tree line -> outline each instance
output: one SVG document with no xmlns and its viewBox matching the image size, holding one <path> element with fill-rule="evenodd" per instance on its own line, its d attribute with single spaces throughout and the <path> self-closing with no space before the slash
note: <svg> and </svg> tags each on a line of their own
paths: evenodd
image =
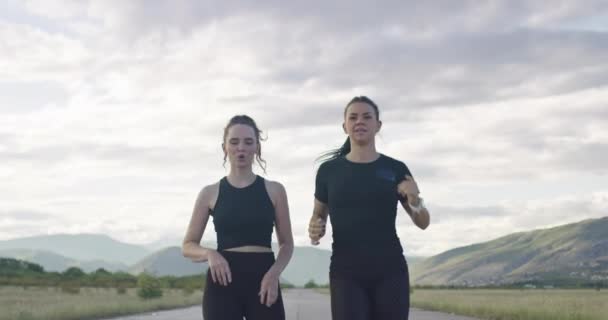
<svg viewBox="0 0 608 320">
<path fill-rule="evenodd" d="M 71 267 L 61 272 L 47 272 L 41 265 L 11 258 L 0 258 L 0 285 L 5 285 L 27 287 L 61 287 L 64 292 L 73 293 L 78 293 L 81 287 L 104 288 L 116 288 L 120 294 L 131 288 L 137 288 L 139 296 L 146 297 L 153 297 L 162 296 L 162 289 L 181 289 L 188 293 L 204 288 L 205 282 L 205 274 L 185 276 L 162 276 L 158 277 L 147 273 L 142 273 L 136 276 L 125 272 L 111 272 L 101 268 L 88 273 L 77 267 Z"/>
</svg>

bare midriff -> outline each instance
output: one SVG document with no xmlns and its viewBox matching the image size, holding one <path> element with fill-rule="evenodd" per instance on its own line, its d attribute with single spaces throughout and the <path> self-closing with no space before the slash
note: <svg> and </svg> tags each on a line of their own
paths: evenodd
<svg viewBox="0 0 608 320">
<path fill-rule="evenodd" d="M 272 249 L 267 247 L 261 246 L 242 246 L 238 247 L 226 249 L 225 250 L 225 251 L 242 252 L 272 252 Z"/>
</svg>

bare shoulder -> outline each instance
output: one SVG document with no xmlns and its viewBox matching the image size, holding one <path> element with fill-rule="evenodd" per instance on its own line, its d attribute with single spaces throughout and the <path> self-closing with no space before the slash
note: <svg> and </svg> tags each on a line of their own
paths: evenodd
<svg viewBox="0 0 608 320">
<path fill-rule="evenodd" d="M 285 189 L 283 185 L 279 182 L 266 179 L 264 179 L 266 189 L 273 202 L 277 202 L 275 201 L 286 194 Z"/>
<path fill-rule="evenodd" d="M 199 193 L 198 197 L 198 201 L 202 201 L 204 203 L 203 204 L 207 205 L 209 209 L 213 209 L 217 200 L 217 199 L 219 192 L 219 182 L 217 182 L 212 184 L 204 186 Z"/>
</svg>

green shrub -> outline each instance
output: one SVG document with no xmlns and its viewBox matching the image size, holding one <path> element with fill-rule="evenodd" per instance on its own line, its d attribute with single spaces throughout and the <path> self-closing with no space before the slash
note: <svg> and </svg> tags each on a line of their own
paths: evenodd
<svg viewBox="0 0 608 320">
<path fill-rule="evenodd" d="M 307 288 L 316 288 L 320 287 L 314 282 L 314 280 L 310 279 L 312 280 L 310 280 L 306 283 L 304 287 Z"/>
<path fill-rule="evenodd" d="M 149 299 L 158 298 L 162 297 L 163 291 L 162 293 L 161 285 L 160 281 L 156 278 L 146 273 L 143 273 L 139 275 L 137 283 L 137 294 L 140 298 L 145 299 Z"/>
</svg>

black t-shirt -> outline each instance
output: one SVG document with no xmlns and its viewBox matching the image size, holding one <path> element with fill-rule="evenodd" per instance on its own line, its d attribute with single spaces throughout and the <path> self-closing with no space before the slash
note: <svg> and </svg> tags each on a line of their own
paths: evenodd
<svg viewBox="0 0 608 320">
<path fill-rule="evenodd" d="M 403 252 L 396 230 L 395 224 L 398 200 L 403 200 L 397 191 L 397 185 L 405 179 L 405 175 L 412 175 L 406 165 L 402 162 L 381 154 L 377 160 L 369 163 L 356 163 L 341 157 L 322 163 L 317 172 L 315 195 L 316 199 L 327 204 L 333 232 L 333 252 L 346 251 L 354 251 L 376 253 L 399 253 Z"/>
</svg>

